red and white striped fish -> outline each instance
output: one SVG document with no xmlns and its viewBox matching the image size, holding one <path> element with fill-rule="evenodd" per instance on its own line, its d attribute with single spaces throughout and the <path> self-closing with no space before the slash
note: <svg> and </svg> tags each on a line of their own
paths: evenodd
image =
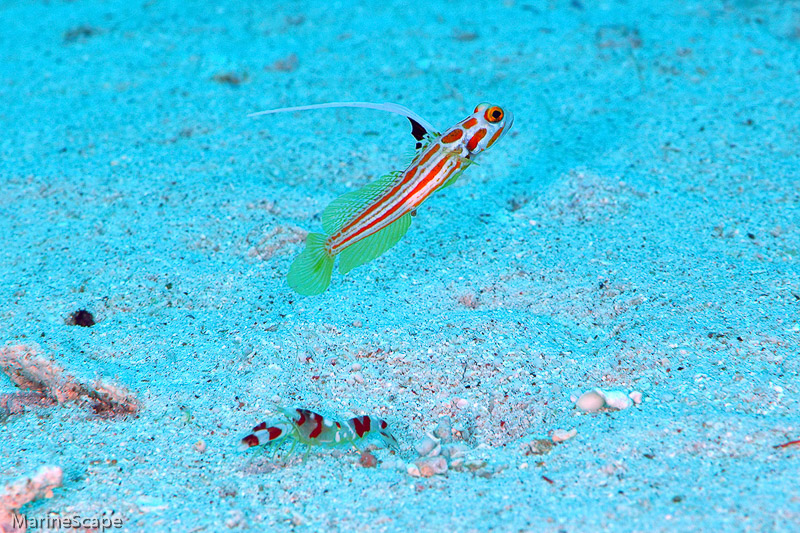
<svg viewBox="0 0 800 533">
<path fill-rule="evenodd" d="M 380 418 L 365 415 L 352 418 L 343 422 L 330 420 L 310 410 L 301 408 L 281 409 L 277 410 L 287 420 L 269 425 L 265 421 L 253 428 L 252 432 L 241 440 L 240 449 L 244 450 L 257 446 L 265 446 L 278 443 L 287 439 L 293 442 L 289 456 L 297 444 L 303 444 L 309 447 L 318 445 L 330 447 L 349 444 L 355 446 L 355 442 L 375 435 L 386 445 L 395 448 L 399 447 L 397 442 L 388 429 L 388 424 Z"/>
<path fill-rule="evenodd" d="M 286 280 L 296 292 L 305 295 L 315 295 L 324 292 L 329 285 L 335 257 L 340 254 L 339 271 L 343 274 L 378 257 L 398 242 L 407 231 L 417 208 L 435 191 L 451 185 L 475 159 L 477 155 L 490 147 L 512 127 L 513 115 L 498 106 L 482 103 L 477 106 L 472 114 L 440 135 L 428 122 L 404 107 L 394 104 L 377 104 L 354 102 L 324 104 L 280 109 L 261 112 L 253 115 L 334 107 L 363 107 L 393 112 L 407 117 L 412 123 L 412 134 L 417 140 L 417 152 L 407 168 L 384 176 L 358 190 L 346 194 L 333 201 L 322 213 L 323 233 L 308 233 L 305 250 L 292 263 Z"/>
</svg>

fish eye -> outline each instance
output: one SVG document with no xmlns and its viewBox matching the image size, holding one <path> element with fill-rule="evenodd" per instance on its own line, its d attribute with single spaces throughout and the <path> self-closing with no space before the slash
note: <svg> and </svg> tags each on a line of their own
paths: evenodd
<svg viewBox="0 0 800 533">
<path fill-rule="evenodd" d="M 491 106 L 493 107 L 488 108 L 484 114 L 484 118 L 491 123 L 496 123 L 502 120 L 504 115 L 503 111 L 500 107 L 496 106 Z"/>
</svg>

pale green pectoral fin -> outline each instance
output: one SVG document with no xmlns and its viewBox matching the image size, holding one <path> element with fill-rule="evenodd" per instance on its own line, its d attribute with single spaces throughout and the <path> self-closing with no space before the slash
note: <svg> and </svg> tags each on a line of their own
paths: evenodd
<svg viewBox="0 0 800 533">
<path fill-rule="evenodd" d="M 378 198 L 399 179 L 401 173 L 394 172 L 381 177 L 359 189 L 345 194 L 332 201 L 323 212 L 322 217 L 323 230 L 330 235 L 335 233 L 368 205 Z"/>
<path fill-rule="evenodd" d="M 471 166 L 476 164 L 473 160 L 465 158 L 459 158 L 462 163 L 461 169 L 450 177 L 439 189 L 443 189 L 448 187 L 454 184 L 467 168 Z"/>
<path fill-rule="evenodd" d="M 465 170 L 461 170 L 450 177 L 440 188 L 441 189 L 447 188 L 448 187 L 455 183 L 464 171 Z"/>
<path fill-rule="evenodd" d="M 373 260 L 381 255 L 396 244 L 404 236 L 411 224 L 412 217 L 409 212 L 385 228 L 368 237 L 359 241 L 348 247 L 340 253 L 339 271 L 344 274 L 357 267 Z"/>
<path fill-rule="evenodd" d="M 334 257 L 328 254 L 325 248 L 326 235 L 315 233 L 309 233 L 306 239 L 306 246 L 302 253 L 296 257 L 290 268 L 287 278 L 288 285 L 301 295 L 315 295 L 320 294 L 326 290 L 330 283 L 334 261 Z"/>
</svg>

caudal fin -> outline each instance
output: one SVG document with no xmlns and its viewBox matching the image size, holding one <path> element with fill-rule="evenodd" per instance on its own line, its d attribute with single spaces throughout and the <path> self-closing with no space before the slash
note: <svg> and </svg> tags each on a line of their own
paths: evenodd
<svg viewBox="0 0 800 533">
<path fill-rule="evenodd" d="M 318 233 L 309 233 L 306 239 L 306 246 L 302 253 L 297 256 L 290 268 L 287 278 L 289 286 L 301 295 L 317 295 L 322 293 L 329 287 L 334 261 L 334 257 L 328 254 L 325 248 L 326 235 Z"/>
</svg>

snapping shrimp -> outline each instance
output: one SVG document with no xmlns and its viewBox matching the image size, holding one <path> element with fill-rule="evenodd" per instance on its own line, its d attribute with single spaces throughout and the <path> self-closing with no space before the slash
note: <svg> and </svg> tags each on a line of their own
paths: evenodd
<svg viewBox="0 0 800 533">
<path fill-rule="evenodd" d="M 241 439 L 240 450 L 246 450 L 252 447 L 276 445 L 286 440 L 293 442 L 287 456 L 291 455 L 297 444 L 307 445 L 306 456 L 313 445 L 330 447 L 351 445 L 358 449 L 356 443 L 374 436 L 386 445 L 395 449 L 399 448 L 398 442 L 388 430 L 388 424 L 380 418 L 366 415 L 354 417 L 342 422 L 324 418 L 321 414 L 302 408 L 279 408 L 278 411 L 286 420 L 272 423 L 262 422 L 253 428 L 251 433 Z"/>
</svg>

